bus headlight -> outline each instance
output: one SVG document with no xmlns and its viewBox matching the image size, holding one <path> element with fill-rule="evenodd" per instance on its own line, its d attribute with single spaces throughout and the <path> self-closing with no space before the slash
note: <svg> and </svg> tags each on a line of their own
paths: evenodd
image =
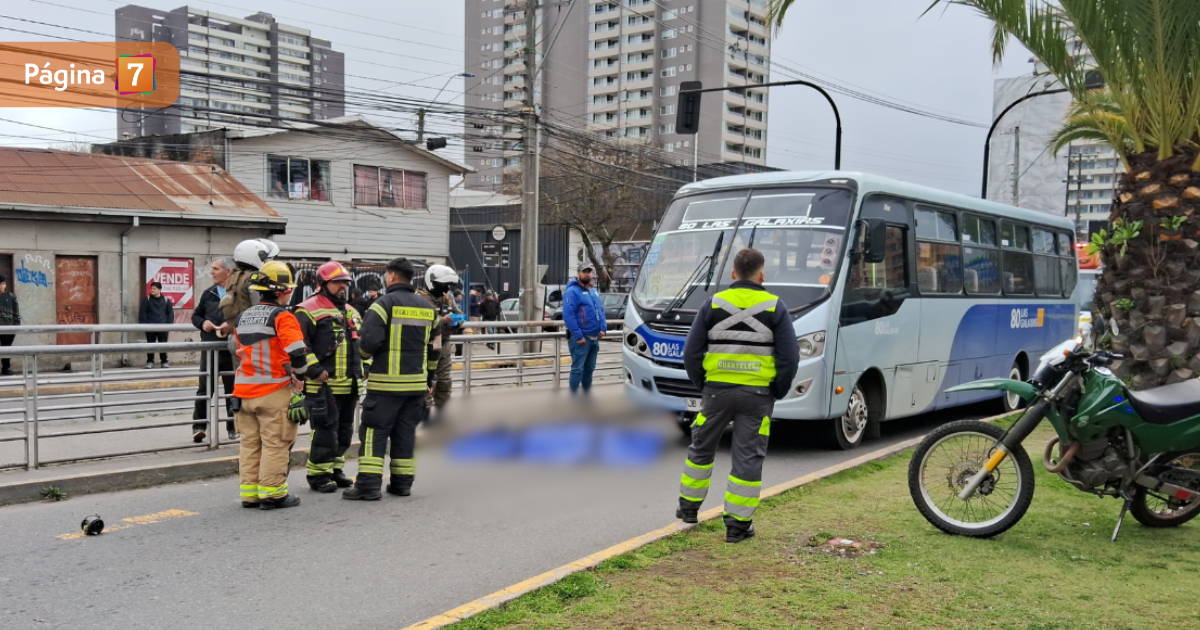
<svg viewBox="0 0 1200 630">
<path fill-rule="evenodd" d="M 820 356 L 823 354 L 825 342 L 825 331 L 817 332 L 802 336 L 798 338 L 800 357 L 805 359 Z"/>
<path fill-rule="evenodd" d="M 648 357 L 652 357 L 649 346 L 641 335 L 632 329 L 626 328 L 623 332 L 624 344 L 637 354 Z"/>
</svg>

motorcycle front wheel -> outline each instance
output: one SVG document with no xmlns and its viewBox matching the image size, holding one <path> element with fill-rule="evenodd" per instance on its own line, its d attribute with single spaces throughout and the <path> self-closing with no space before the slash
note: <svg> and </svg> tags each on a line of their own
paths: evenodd
<svg viewBox="0 0 1200 630">
<path fill-rule="evenodd" d="M 992 424 L 971 420 L 954 422 L 937 428 L 927 436 L 917 448 L 910 463 L 908 478 L 910 494 L 921 514 L 933 525 L 946 533 L 970 537 L 986 538 L 996 536 L 1018 523 L 1031 504 L 1034 491 L 1034 474 L 1032 464 L 1025 450 L 1019 447 L 1007 456 L 988 476 L 971 497 L 964 501 L 958 498 L 958 494 L 991 456 L 996 442 L 1004 435 L 1004 430 Z"/>
<path fill-rule="evenodd" d="M 1129 511 L 1143 526 L 1157 528 L 1177 527 L 1200 515 L 1200 499 L 1186 502 L 1154 492 L 1142 487 L 1137 487 Z M 1200 471 L 1200 450 L 1174 454 L 1166 464 L 1168 466 Z"/>
</svg>

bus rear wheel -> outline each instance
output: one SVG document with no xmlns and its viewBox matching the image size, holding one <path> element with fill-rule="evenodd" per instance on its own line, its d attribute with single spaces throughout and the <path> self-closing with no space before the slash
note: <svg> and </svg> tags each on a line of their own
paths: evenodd
<svg viewBox="0 0 1200 630">
<path fill-rule="evenodd" d="M 1002 400 L 1003 410 L 1005 414 L 1017 411 L 1024 407 L 1024 402 L 1019 396 L 1014 393 L 1005 391 Z M 1010 370 L 1008 378 L 1011 380 L 1024 381 L 1025 379 L 1022 368 L 1019 362 L 1014 362 Z"/>
<path fill-rule="evenodd" d="M 871 421 L 871 412 L 869 398 L 860 384 L 854 386 L 846 412 L 843 416 L 827 421 L 827 429 L 830 445 L 841 450 L 847 450 L 855 448 L 862 444 L 868 432 Z"/>
</svg>

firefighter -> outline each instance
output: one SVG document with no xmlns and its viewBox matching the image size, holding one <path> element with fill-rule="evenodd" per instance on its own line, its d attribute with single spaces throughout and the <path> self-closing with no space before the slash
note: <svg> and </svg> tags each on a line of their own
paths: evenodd
<svg viewBox="0 0 1200 630">
<path fill-rule="evenodd" d="M 396 258 L 387 264 L 385 277 L 386 291 L 365 313 L 360 338 L 360 351 L 363 358 L 371 360 L 360 426 L 359 468 L 354 486 L 344 491 L 343 498 L 350 500 L 380 500 L 384 458 L 391 440 L 390 482 L 386 490 L 390 495 L 409 496 L 415 472 L 414 458 L 415 428 L 426 415 L 425 400 L 431 388 L 433 371 L 438 363 L 441 347 L 440 328 L 434 307 L 429 301 L 415 293 L 413 265 L 406 258 Z"/>
<path fill-rule="evenodd" d="M 433 389 L 426 401 L 427 410 L 438 413 L 427 421 L 431 424 L 441 417 L 442 410 L 450 399 L 452 388 L 451 374 L 453 357 L 449 349 L 451 324 L 454 314 L 460 314 L 457 305 L 450 296 L 450 292 L 460 281 L 456 272 L 450 267 L 443 265 L 433 265 L 426 270 L 421 286 L 417 289 L 417 293 L 431 302 L 441 323 L 441 343 L 444 350 L 440 355 L 435 371 Z"/>
<path fill-rule="evenodd" d="M 755 535 L 752 519 L 759 502 L 763 466 L 769 438 L 771 414 L 775 400 L 785 397 L 798 369 L 799 347 L 785 302 L 763 289 L 765 260 L 759 250 L 743 249 L 734 256 L 731 287 L 712 296 L 698 309 L 684 346 L 684 364 L 690 380 L 702 393 L 701 409 L 692 426 L 692 439 L 681 480 L 679 506 L 675 516 L 687 523 L 697 523 L 700 505 L 706 497 L 711 478 L 715 452 L 725 428 L 732 422 L 732 469 L 726 488 L 723 515 L 729 543 L 738 543 Z"/>
<path fill-rule="evenodd" d="M 307 361 L 310 370 L 318 366 L 329 374 L 327 382 L 308 382 L 305 389 L 307 405 L 312 425 L 311 447 L 307 464 L 307 482 L 312 489 L 324 493 L 332 493 L 338 488 L 349 488 L 353 483 L 343 474 L 344 456 L 353 438 L 354 414 L 358 399 L 362 370 L 358 347 L 357 313 L 347 304 L 347 293 L 352 277 L 348 270 L 338 262 L 331 261 L 320 266 L 316 272 L 319 291 L 298 305 L 295 310 L 309 353 Z"/>
<path fill-rule="evenodd" d="M 279 248 L 274 242 L 261 238 L 242 241 L 235 248 L 233 256 L 236 268 L 226 281 L 226 294 L 218 303 L 226 322 L 236 323 L 241 313 L 256 303 L 250 291 L 250 285 L 254 276 L 264 264 L 272 260 L 279 252 Z"/>
<path fill-rule="evenodd" d="M 299 497 L 289 494 L 287 481 L 291 449 L 297 437 L 297 425 L 288 417 L 294 393 L 299 393 L 303 387 L 302 377 L 324 382 L 328 376 L 319 365 L 309 368 L 305 342 L 297 318 L 285 308 L 295 287 L 293 274 L 285 263 L 273 261 L 264 264 L 249 287 L 260 294 L 260 303 L 245 310 L 237 322 L 235 340 L 239 365 L 236 371 L 234 393 L 242 403 L 236 415 L 237 428 L 242 436 L 239 454 L 242 507 L 267 510 L 294 507 L 300 503 Z"/>
</svg>

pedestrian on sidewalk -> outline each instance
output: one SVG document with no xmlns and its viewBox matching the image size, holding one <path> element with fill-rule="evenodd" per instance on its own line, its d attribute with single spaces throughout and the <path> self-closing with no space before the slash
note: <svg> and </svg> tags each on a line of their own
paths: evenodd
<svg viewBox="0 0 1200 630">
<path fill-rule="evenodd" d="M 370 307 L 378 298 L 380 294 L 376 284 L 377 280 L 370 276 L 366 281 L 366 286 L 365 293 L 360 291 L 358 297 L 352 300 L 351 305 L 363 316 Z"/>
<path fill-rule="evenodd" d="M 225 286 L 237 266 L 231 257 L 220 257 L 211 262 L 210 271 L 214 284 L 202 293 L 192 316 L 192 323 L 200 332 L 200 340 L 204 342 L 223 341 L 230 330 L 219 305 L 226 292 Z M 210 351 L 201 352 L 201 361 L 198 394 L 206 399 L 196 401 L 193 414 L 193 442 L 200 443 L 207 437 L 209 400 L 208 377 Z M 230 419 L 225 423 L 230 441 L 238 439 L 233 418 L 232 400 L 234 385 L 233 356 L 227 349 L 216 352 L 218 373 L 229 373 L 219 376 L 226 396 L 225 405 Z M 218 392 L 215 382 L 211 393 L 215 396 Z"/>
<path fill-rule="evenodd" d="M 20 312 L 18 301 L 14 293 L 8 291 L 7 279 L 4 275 L 0 275 L 0 326 L 16 326 L 21 324 Z M 12 375 L 10 359 L 5 358 L 0 361 L 0 375 L 5 376 Z M 0 347 L 7 347 L 13 344 L 16 335 L 10 334 L 0 334 Z"/>
<path fill-rule="evenodd" d="M 305 378 L 325 382 L 329 376 L 319 364 L 309 367 L 308 352 L 298 320 L 285 308 L 296 286 L 292 272 L 284 262 L 272 261 L 264 264 L 247 288 L 258 292 L 261 302 L 243 311 L 237 322 L 235 335 L 238 359 L 234 392 L 241 401 L 236 417 L 237 427 L 242 436 L 239 451 L 240 494 L 243 507 L 266 510 L 294 507 L 300 503 L 299 497 L 289 494 L 287 481 L 291 451 L 296 439 L 298 426 L 288 416 L 294 394 L 302 392 Z"/>
<path fill-rule="evenodd" d="M 480 307 L 482 318 L 486 322 L 495 322 L 499 320 L 501 313 L 499 302 L 494 291 L 488 291 Z M 491 326 L 486 329 L 487 334 L 495 334 L 497 330 L 495 326 Z M 488 343 L 487 346 L 491 349 L 496 349 L 496 343 Z"/>
<path fill-rule="evenodd" d="M 574 396 L 581 387 L 584 395 L 589 395 L 599 349 L 599 340 L 605 336 L 607 323 L 601 299 L 597 291 L 590 286 L 595 268 L 591 263 L 582 263 L 578 269 L 577 276 L 569 281 L 563 296 L 563 320 L 568 332 L 568 340 L 571 358 L 571 370 L 569 380 L 570 392 Z"/>
<path fill-rule="evenodd" d="M 726 488 L 723 514 L 728 543 L 738 543 L 755 535 L 752 519 L 760 500 L 762 470 L 770 434 L 770 416 L 775 401 L 784 398 L 796 374 L 799 356 L 798 343 L 785 302 L 763 289 L 765 260 L 759 250 L 743 249 L 734 256 L 730 288 L 716 294 L 700 305 L 684 345 L 684 366 L 693 385 L 702 392 L 701 409 L 692 426 L 692 439 L 682 476 L 676 517 L 687 523 L 697 523 L 699 509 L 709 489 L 716 449 L 726 428 L 733 422 L 732 469 Z"/>
<path fill-rule="evenodd" d="M 348 289 L 353 276 L 341 263 L 331 261 L 321 265 L 316 272 L 319 291 L 299 304 L 295 310 L 309 352 L 308 361 L 310 366 L 318 366 L 330 375 L 325 383 L 308 381 L 305 388 L 305 396 L 312 426 L 311 444 L 307 465 L 307 481 L 311 489 L 323 493 L 333 493 L 339 488 L 349 488 L 353 483 L 344 475 L 345 454 L 353 438 L 355 410 L 357 406 L 362 377 L 362 362 L 358 347 L 357 312 L 347 303 Z"/>
<path fill-rule="evenodd" d="M 364 316 L 360 347 L 363 358 L 371 361 L 360 427 L 359 467 L 354 487 L 343 492 L 343 498 L 350 500 L 380 500 L 384 459 L 391 441 L 390 481 L 386 490 L 390 495 L 409 496 L 415 473 L 414 449 L 416 427 L 426 415 L 425 401 L 432 384 L 432 369 L 436 368 L 442 347 L 439 322 L 433 304 L 416 293 L 412 281 L 416 270 L 406 258 L 396 258 L 388 263 L 385 278 L 387 289 Z"/>
<path fill-rule="evenodd" d="M 150 283 L 149 294 L 142 302 L 139 313 L 138 324 L 174 324 L 173 302 L 162 294 L 162 284 L 156 281 Z M 159 331 L 147 331 L 145 335 L 148 343 L 167 343 L 169 333 L 165 330 Z M 159 355 L 162 368 L 170 368 L 167 352 L 160 352 Z M 154 352 L 148 352 L 147 357 L 146 369 L 154 368 Z"/>
</svg>

